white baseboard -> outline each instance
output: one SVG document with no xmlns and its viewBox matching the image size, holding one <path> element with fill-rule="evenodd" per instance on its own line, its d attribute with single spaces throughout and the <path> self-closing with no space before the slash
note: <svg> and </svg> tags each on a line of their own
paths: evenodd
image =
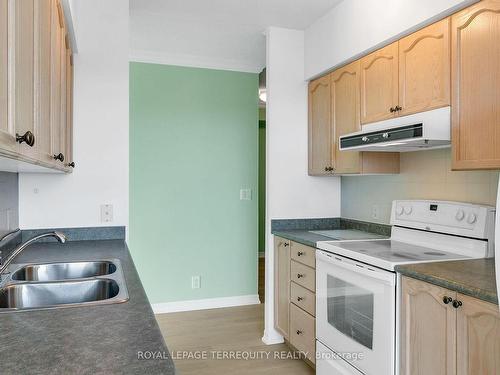
<svg viewBox="0 0 500 375">
<path fill-rule="evenodd" d="M 243 295 L 241 296 L 236 296 L 217 298 L 193 300 L 160 303 L 152 304 L 153 313 L 158 314 L 177 312 L 201 310 L 249 305 L 260 304 L 259 295 Z"/>
</svg>

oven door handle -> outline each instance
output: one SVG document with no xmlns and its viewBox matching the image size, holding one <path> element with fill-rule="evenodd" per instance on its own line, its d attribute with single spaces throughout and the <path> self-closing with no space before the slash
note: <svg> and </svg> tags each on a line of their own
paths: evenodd
<svg viewBox="0 0 500 375">
<path fill-rule="evenodd" d="M 373 268 L 369 268 L 369 266 L 337 256 L 333 254 L 329 254 L 321 251 L 316 251 L 316 255 L 317 259 L 326 263 L 360 274 L 364 275 L 382 282 L 385 284 L 393 286 L 395 285 L 395 274 L 391 272 L 387 271 L 380 270 Z"/>
</svg>

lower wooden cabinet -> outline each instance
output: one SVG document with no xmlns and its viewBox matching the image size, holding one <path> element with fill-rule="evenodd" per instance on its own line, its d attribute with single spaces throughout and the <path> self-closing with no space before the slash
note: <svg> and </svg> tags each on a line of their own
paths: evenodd
<svg viewBox="0 0 500 375">
<path fill-rule="evenodd" d="M 275 236 L 274 244 L 275 278 L 274 303 L 275 327 L 283 336 L 293 348 L 304 353 L 309 363 L 314 365 L 315 359 L 315 248 Z"/>
<path fill-rule="evenodd" d="M 400 366 L 402 375 L 422 375 L 426 374 L 459 375 L 496 374 L 500 366 L 500 314 L 497 306 L 456 292 L 414 279 L 403 277 L 402 290 Z"/>
<path fill-rule="evenodd" d="M 274 283 L 275 287 L 274 294 L 274 308 L 275 328 L 288 340 L 289 324 L 289 312 L 290 290 L 290 241 L 275 236 L 274 243 Z"/>
</svg>

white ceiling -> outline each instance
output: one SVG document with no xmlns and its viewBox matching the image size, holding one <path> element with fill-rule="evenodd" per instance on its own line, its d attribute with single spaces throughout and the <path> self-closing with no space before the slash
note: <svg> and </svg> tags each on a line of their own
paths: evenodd
<svg viewBox="0 0 500 375">
<path fill-rule="evenodd" d="M 259 72 L 265 65 L 265 42 L 264 31 L 270 26 L 300 29 L 304 29 L 343 0 L 130 0 L 130 37 L 131 59 L 137 61 L 154 62 L 178 65 L 194 66 L 232 70 Z"/>
</svg>

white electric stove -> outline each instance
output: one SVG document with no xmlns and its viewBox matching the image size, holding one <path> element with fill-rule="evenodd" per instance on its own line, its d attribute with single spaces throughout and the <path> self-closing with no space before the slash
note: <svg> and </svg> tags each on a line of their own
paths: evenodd
<svg viewBox="0 0 500 375">
<path fill-rule="evenodd" d="M 321 241 L 315 245 L 322 250 L 316 252 L 316 290 L 317 375 L 344 375 L 348 374 L 365 375 L 397 375 L 397 324 L 399 284 L 395 271 L 396 265 L 492 257 L 494 250 L 494 233 L 495 211 L 492 207 L 453 202 L 405 200 L 393 202 L 391 216 L 392 234 L 390 239 L 375 239 L 352 241 Z"/>
</svg>

